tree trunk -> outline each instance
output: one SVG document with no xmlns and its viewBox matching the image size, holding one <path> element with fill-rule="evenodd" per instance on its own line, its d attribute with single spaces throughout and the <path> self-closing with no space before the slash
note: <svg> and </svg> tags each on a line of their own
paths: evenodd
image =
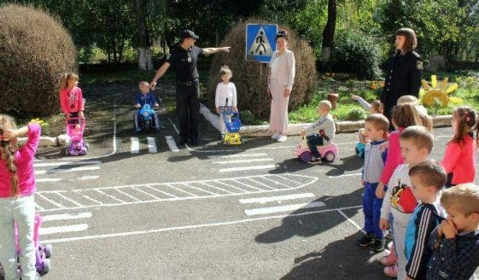
<svg viewBox="0 0 479 280">
<path fill-rule="evenodd" d="M 138 69 L 143 71 L 148 70 L 152 70 L 153 68 L 151 46 L 147 24 L 146 20 L 147 14 L 147 0 L 136 0 L 136 10 L 137 16 L 138 34 L 137 47 L 139 55 L 138 65 Z"/>
<path fill-rule="evenodd" d="M 337 0 L 328 0 L 328 18 L 327 23 L 323 31 L 322 52 L 322 59 L 323 67 L 328 70 L 330 69 L 331 54 L 334 38 L 335 29 L 336 25 L 337 13 Z"/>
</svg>

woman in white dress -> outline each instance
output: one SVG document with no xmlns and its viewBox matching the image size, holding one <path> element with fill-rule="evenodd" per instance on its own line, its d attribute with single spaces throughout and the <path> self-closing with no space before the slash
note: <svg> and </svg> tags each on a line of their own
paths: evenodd
<svg viewBox="0 0 479 280">
<path fill-rule="evenodd" d="M 288 129 L 288 110 L 289 98 L 295 78 L 295 62 L 294 53 L 287 49 L 288 39 L 287 31 L 279 31 L 276 37 L 277 43 L 277 51 L 273 52 L 272 58 L 270 64 L 270 75 L 268 81 L 268 93 L 271 98 L 270 129 L 273 133 L 272 139 L 281 142 L 286 141 Z"/>
</svg>

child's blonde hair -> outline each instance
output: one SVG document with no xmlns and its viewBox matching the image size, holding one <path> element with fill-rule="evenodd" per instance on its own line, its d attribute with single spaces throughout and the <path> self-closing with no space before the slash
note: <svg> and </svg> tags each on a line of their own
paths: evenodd
<svg viewBox="0 0 479 280">
<path fill-rule="evenodd" d="M 326 100 L 323 100 L 319 102 L 318 107 L 321 107 L 327 109 L 328 112 L 330 112 L 332 108 L 332 105 L 330 101 Z"/>
<path fill-rule="evenodd" d="M 0 143 L 0 159 L 5 162 L 6 169 L 12 174 L 11 180 L 11 184 L 10 195 L 12 197 L 19 195 L 18 181 L 17 170 L 15 163 L 15 158 L 14 151 L 9 142 L 10 141 L 5 141 L 1 140 Z M 17 127 L 14 119 L 7 115 L 0 115 L 0 135 L 3 136 L 4 130 L 9 129 L 17 129 Z"/>
<path fill-rule="evenodd" d="M 472 183 L 465 184 L 460 184 L 452 187 L 442 192 L 441 198 L 440 200 L 442 205 L 446 208 L 453 206 L 457 208 L 464 213 L 466 217 L 474 213 L 479 213 L 479 186 Z"/>
<path fill-rule="evenodd" d="M 227 75 L 229 75 L 230 79 L 233 75 L 231 69 L 226 65 L 222 65 L 219 72 L 220 76 Z"/>
<path fill-rule="evenodd" d="M 422 125 L 422 122 L 418 112 L 414 104 L 410 103 L 402 103 L 404 104 L 399 104 L 394 107 L 392 113 L 392 120 L 396 126 L 404 128 L 414 125 Z"/>
<path fill-rule="evenodd" d="M 453 138 L 449 143 L 456 142 L 454 143 L 463 144 L 464 140 L 467 135 L 472 132 L 472 129 L 476 126 L 477 120 L 477 114 L 475 110 L 468 106 L 460 106 L 455 109 L 453 113 L 453 118 L 457 120 L 457 130 Z M 475 128 L 479 129 L 479 125 Z"/>
<path fill-rule="evenodd" d="M 419 105 L 419 100 L 415 96 L 409 95 L 402 95 L 397 101 L 397 105 L 407 103 L 413 103 L 415 105 Z"/>
<path fill-rule="evenodd" d="M 434 139 L 432 134 L 427 131 L 425 127 L 418 125 L 413 125 L 415 126 L 410 126 L 405 129 L 400 135 L 400 140 L 412 141 L 417 148 L 421 149 L 426 148 L 429 154 L 431 152 L 434 144 Z"/>
<path fill-rule="evenodd" d="M 381 113 L 380 108 L 381 104 L 380 100 L 375 100 L 371 102 L 371 109 L 375 111 L 377 113 Z"/>
<path fill-rule="evenodd" d="M 62 74 L 62 75 L 60 79 L 60 90 L 64 89 L 68 87 L 68 80 L 72 79 L 76 79 L 74 80 L 78 81 L 79 77 L 78 75 L 70 72 L 69 72 Z"/>
<path fill-rule="evenodd" d="M 139 86 L 140 89 L 142 85 L 150 86 L 149 85 L 149 83 L 145 81 L 140 81 L 138 86 Z"/>
</svg>

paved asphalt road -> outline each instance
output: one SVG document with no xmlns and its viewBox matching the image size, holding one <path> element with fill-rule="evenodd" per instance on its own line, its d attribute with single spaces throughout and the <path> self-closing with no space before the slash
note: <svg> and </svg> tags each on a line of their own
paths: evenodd
<svg viewBox="0 0 479 280">
<path fill-rule="evenodd" d="M 174 116 L 162 112 L 161 118 L 165 128 L 160 132 L 136 135 L 132 131 L 131 117 L 134 111 L 125 103 L 118 103 L 111 119 L 109 132 L 95 133 L 88 138 L 91 150 L 86 157 L 66 157 L 60 149 L 39 149 L 35 163 L 38 185 L 36 200 L 38 212 L 45 218 L 41 234 L 42 244 L 53 244 L 52 270 L 44 279 L 344 279 L 384 279 L 381 266 L 376 260 L 381 256 L 356 245 L 364 219 L 361 211 L 362 189 L 360 183 L 361 160 L 354 155 L 355 134 L 338 134 L 335 139 L 340 149 L 339 158 L 333 163 L 312 165 L 301 162 L 292 156 L 292 148 L 299 142 L 299 137 L 290 137 L 285 143 L 276 143 L 268 138 L 248 138 L 242 146 L 230 147 L 217 143 L 217 134 L 205 120 L 201 124 L 203 133 L 200 147 L 170 147 L 166 139 L 170 136 L 178 142 Z M 440 160 L 446 142 L 451 136 L 450 127 L 433 130 L 437 140 L 432 157 Z"/>
</svg>

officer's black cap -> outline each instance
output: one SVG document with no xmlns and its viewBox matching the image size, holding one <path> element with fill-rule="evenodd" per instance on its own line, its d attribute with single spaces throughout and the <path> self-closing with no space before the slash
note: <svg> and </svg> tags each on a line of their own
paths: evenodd
<svg viewBox="0 0 479 280">
<path fill-rule="evenodd" d="M 190 38 L 194 38 L 192 39 L 198 40 L 199 38 L 199 36 L 195 35 L 193 31 L 189 30 L 183 30 L 182 32 L 181 30 L 180 37 L 183 39 Z"/>
</svg>

